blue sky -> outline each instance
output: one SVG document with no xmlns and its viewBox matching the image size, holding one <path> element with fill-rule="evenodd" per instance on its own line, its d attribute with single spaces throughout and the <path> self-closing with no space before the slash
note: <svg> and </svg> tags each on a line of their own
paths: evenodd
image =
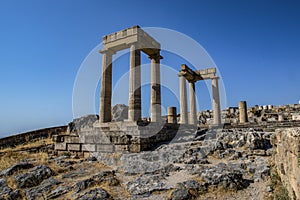
<svg viewBox="0 0 300 200">
<path fill-rule="evenodd" d="M 205 48 L 221 71 L 226 90 L 227 106 L 236 106 L 239 100 L 247 100 L 249 105 L 262 104 L 270 104 L 274 105 L 296 103 L 300 100 L 299 88 L 300 84 L 300 1 L 285 0 L 279 1 L 254 0 L 250 1 L 231 0 L 225 1 L 181 1 L 167 0 L 163 1 L 155 0 L 151 1 L 139 0 L 91 1 L 69 0 L 55 1 L 33 0 L 22 1 L 10 0 L 0 0 L 0 126 L 0 137 L 38 128 L 65 124 L 72 120 L 72 98 L 73 86 L 78 69 L 89 52 L 100 43 L 102 36 L 137 24 L 146 27 L 162 27 L 171 29 L 184 33 L 198 42 Z M 204 109 L 210 109 L 210 102 L 206 101 L 200 106 Z M 207 91 L 202 91 L 204 100 L 208 99 Z M 164 64 L 168 64 L 168 58 L 164 58 Z"/>
</svg>

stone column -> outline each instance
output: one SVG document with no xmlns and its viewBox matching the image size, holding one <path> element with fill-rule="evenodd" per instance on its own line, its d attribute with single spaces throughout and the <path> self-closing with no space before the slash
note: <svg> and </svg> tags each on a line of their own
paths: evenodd
<svg viewBox="0 0 300 200">
<path fill-rule="evenodd" d="M 284 121 L 284 118 L 282 114 L 278 114 L 278 121 Z"/>
<path fill-rule="evenodd" d="M 136 45 L 132 44 L 130 48 L 130 67 L 129 88 L 129 101 L 128 106 L 129 104 L 128 115 L 128 120 L 131 121 L 137 121 L 141 119 L 141 82 L 140 59 L 141 53 L 139 49 L 137 49 Z"/>
<path fill-rule="evenodd" d="M 176 107 L 168 107 L 168 119 L 167 117 L 168 123 L 172 123 L 173 124 L 177 123 L 177 112 Z"/>
<path fill-rule="evenodd" d="M 247 106 L 246 101 L 240 101 L 239 104 L 239 121 L 240 123 L 244 123 L 248 122 L 247 110 Z"/>
<path fill-rule="evenodd" d="M 213 103 L 213 113 L 214 121 L 214 125 L 217 126 L 221 125 L 221 114 L 220 103 L 219 90 L 218 81 L 219 77 L 216 77 L 212 78 L 212 87 Z"/>
<path fill-rule="evenodd" d="M 161 120 L 161 94 L 160 75 L 160 59 L 162 59 L 162 58 L 159 53 L 157 54 L 148 56 L 151 60 L 151 122 L 160 122 Z"/>
<path fill-rule="evenodd" d="M 195 86 L 195 82 L 189 82 L 189 86 L 190 102 L 190 111 L 189 120 L 189 124 L 196 125 L 197 125 L 197 112 L 196 103 Z"/>
<path fill-rule="evenodd" d="M 102 51 L 102 79 L 101 84 L 100 101 L 100 105 L 99 122 L 101 123 L 110 122 L 111 120 L 111 110 L 112 86 L 112 52 L 108 51 Z"/>
<path fill-rule="evenodd" d="M 187 124 L 188 122 L 187 103 L 187 96 L 186 85 L 186 81 L 185 77 L 180 75 L 179 77 L 180 81 L 180 123 L 183 124 Z"/>
</svg>

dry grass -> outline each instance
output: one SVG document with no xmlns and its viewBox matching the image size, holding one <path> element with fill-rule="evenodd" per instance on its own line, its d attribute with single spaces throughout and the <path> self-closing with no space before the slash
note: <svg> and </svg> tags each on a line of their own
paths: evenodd
<svg viewBox="0 0 300 200">
<path fill-rule="evenodd" d="M 18 145 L 17 147 L 13 148 L 7 148 L 0 150 L 0 170 L 2 170 L 22 161 L 28 160 L 29 161 L 33 161 L 38 164 L 44 164 L 46 163 L 48 158 L 48 154 L 43 152 L 33 153 L 26 152 L 25 149 L 29 149 L 43 146 L 48 145 L 53 143 L 50 138 L 46 138 L 48 139 L 44 139 L 38 140 L 34 142 L 23 145 Z"/>
<path fill-rule="evenodd" d="M 8 186 L 14 190 L 18 189 L 17 188 L 17 186 L 15 182 L 13 177 L 7 177 L 6 180 Z"/>
<path fill-rule="evenodd" d="M 47 163 L 48 158 L 48 154 L 43 152 L 42 152 L 31 154 L 27 152 L 8 152 L 1 155 L 0 156 L 0 170 L 2 170 L 12 166 L 13 165 L 19 163 L 23 161 L 32 161 L 35 163 L 39 164 L 43 164 Z"/>
<path fill-rule="evenodd" d="M 47 138 L 45 139 L 40 139 L 33 142 L 31 142 L 21 145 L 19 145 L 13 148 L 5 148 L 0 150 L 0 153 L 5 153 L 15 151 L 20 151 L 20 150 L 32 148 L 39 147 L 51 144 L 53 144 L 53 140 L 52 142 L 51 138 Z"/>
</svg>

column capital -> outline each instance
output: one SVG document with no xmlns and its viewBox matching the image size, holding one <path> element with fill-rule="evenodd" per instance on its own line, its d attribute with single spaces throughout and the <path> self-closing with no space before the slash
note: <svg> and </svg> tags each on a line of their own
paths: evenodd
<svg viewBox="0 0 300 200">
<path fill-rule="evenodd" d="M 184 74 L 181 72 L 180 71 L 177 75 L 180 77 L 184 77 Z"/>
<path fill-rule="evenodd" d="M 217 76 L 210 78 L 213 80 L 214 79 L 219 80 L 221 78 Z"/>
<path fill-rule="evenodd" d="M 154 54 L 148 55 L 148 58 L 158 60 L 163 59 L 163 57 L 158 53 Z"/>
<path fill-rule="evenodd" d="M 189 83 L 195 84 L 197 81 L 195 80 L 188 80 Z"/>
<path fill-rule="evenodd" d="M 130 43 L 128 46 L 130 50 L 132 46 L 133 47 L 134 47 L 135 50 L 142 50 L 142 46 L 140 42 L 132 42 L 134 43 Z"/>
<path fill-rule="evenodd" d="M 112 55 L 116 53 L 116 52 L 109 49 L 101 49 L 103 50 L 99 50 L 99 53 L 103 54 L 107 54 Z"/>
</svg>

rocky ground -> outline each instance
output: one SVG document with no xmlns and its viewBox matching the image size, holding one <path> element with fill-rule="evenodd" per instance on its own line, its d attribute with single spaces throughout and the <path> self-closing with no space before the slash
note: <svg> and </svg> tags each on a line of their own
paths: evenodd
<svg viewBox="0 0 300 200">
<path fill-rule="evenodd" d="M 176 141 L 162 145 L 152 151 L 132 154 L 114 154 L 94 153 L 92 157 L 85 159 L 74 156 L 66 155 L 58 157 L 45 153 L 32 153 L 16 159 L 14 163 L 0 171 L 0 199 L 129 199 L 133 200 L 138 199 L 150 200 L 165 199 L 179 200 L 192 199 L 273 199 L 273 188 L 270 180 L 272 147 L 270 143 L 270 138 L 272 134 L 253 129 L 241 130 L 234 130 L 209 130 L 196 133 L 190 133 L 179 136 Z M 1 160 L 9 159 L 12 154 L 8 156 L 0 153 Z M 31 156 L 36 154 L 41 156 Z"/>
</svg>

